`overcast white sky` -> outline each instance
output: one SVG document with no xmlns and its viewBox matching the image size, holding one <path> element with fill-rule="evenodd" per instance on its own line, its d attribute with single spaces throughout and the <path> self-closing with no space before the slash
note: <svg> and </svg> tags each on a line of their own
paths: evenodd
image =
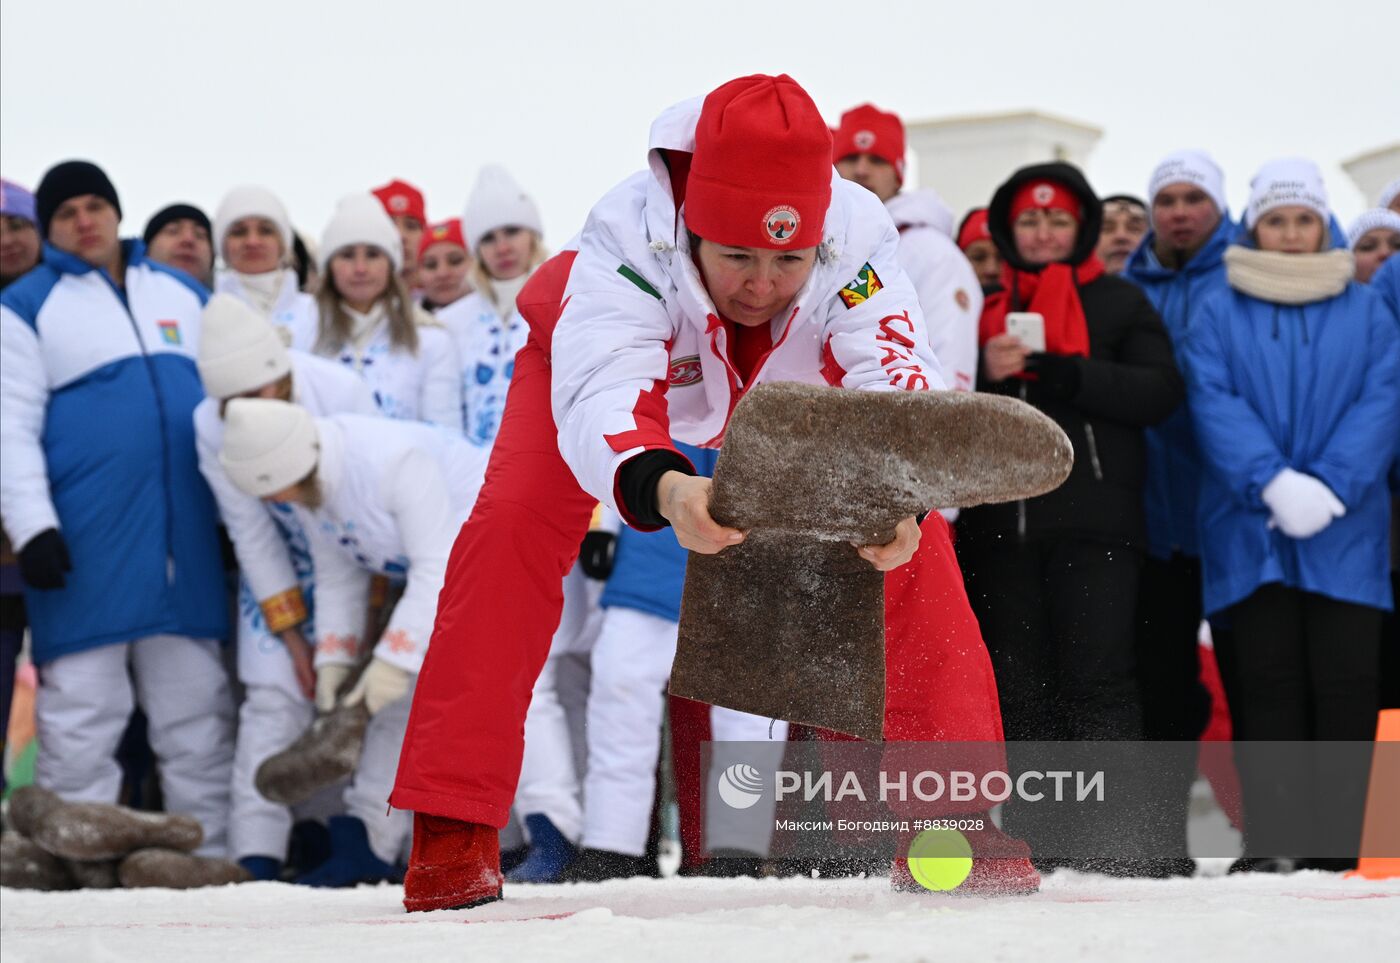
<svg viewBox="0 0 1400 963">
<path fill-rule="evenodd" d="M 665 106 L 742 74 L 788 72 L 808 89 L 829 120 L 866 99 L 911 119 L 1032 107 L 1088 122 L 1106 130 L 1087 167 L 1098 191 L 1143 193 L 1150 168 L 1168 150 L 1193 145 L 1209 149 L 1226 169 L 1231 207 L 1239 211 L 1252 173 L 1268 157 L 1298 153 L 1322 163 L 1337 212 L 1346 222 L 1366 206 L 1337 161 L 1400 139 L 1400 88 L 1395 71 L 1400 5 L 1379 0 L 1108 2 L 1093 0 L 982 0 L 836 3 L 825 0 L 691 0 L 687 3 L 428 0 L 0 0 L 0 173 L 32 188 L 50 164 L 73 156 L 93 159 L 110 173 L 123 200 L 125 233 L 139 233 L 148 215 L 168 202 L 188 199 L 212 213 L 224 191 L 238 183 L 263 183 L 281 195 L 299 228 L 317 238 L 338 196 L 401 176 L 423 188 L 432 220 L 459 215 L 480 164 L 503 162 L 540 203 L 549 242 L 557 246 L 576 231 L 594 199 L 643 163 L 649 120 Z"/>
</svg>

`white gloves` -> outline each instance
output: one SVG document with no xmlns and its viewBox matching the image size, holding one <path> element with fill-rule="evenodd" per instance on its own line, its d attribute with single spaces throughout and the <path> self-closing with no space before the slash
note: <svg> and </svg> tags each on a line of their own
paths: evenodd
<svg viewBox="0 0 1400 963">
<path fill-rule="evenodd" d="M 363 701 L 371 715 L 375 715 L 383 708 L 407 694 L 412 676 L 410 672 L 374 657 L 355 686 L 346 696 L 344 702 L 345 706 L 353 706 Z"/>
<path fill-rule="evenodd" d="M 353 670 L 354 666 L 345 664 L 326 664 L 319 667 L 316 672 L 315 705 L 318 712 L 325 713 L 335 708 L 337 692 Z"/>
<path fill-rule="evenodd" d="M 1308 539 L 1321 532 L 1335 519 L 1345 515 L 1346 508 L 1325 483 L 1309 475 L 1285 467 L 1261 491 L 1261 498 L 1271 511 L 1270 527 L 1276 527 L 1289 537 L 1296 539 Z"/>
</svg>

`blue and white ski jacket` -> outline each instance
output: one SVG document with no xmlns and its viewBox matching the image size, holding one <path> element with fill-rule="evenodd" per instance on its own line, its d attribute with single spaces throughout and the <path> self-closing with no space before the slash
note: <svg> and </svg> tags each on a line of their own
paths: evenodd
<svg viewBox="0 0 1400 963">
<path fill-rule="evenodd" d="M 73 563 L 62 590 L 25 590 L 36 664 L 99 646 L 161 633 L 226 639 L 227 625 L 215 502 L 198 469 L 192 413 L 204 394 L 195 364 L 202 306 L 208 293 L 188 275 L 147 259 L 140 241 L 124 241 L 125 287 L 119 290 L 106 273 L 77 257 L 46 246 L 41 264 L 0 294 L 0 515 L 17 548 L 48 528 L 60 530 Z"/>
</svg>

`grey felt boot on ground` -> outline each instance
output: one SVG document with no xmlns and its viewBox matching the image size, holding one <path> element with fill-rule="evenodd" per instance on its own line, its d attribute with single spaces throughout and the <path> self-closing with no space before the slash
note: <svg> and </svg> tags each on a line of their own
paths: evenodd
<svg viewBox="0 0 1400 963">
<path fill-rule="evenodd" d="M 53 793 L 29 785 L 15 791 L 11 798 L 11 821 L 14 828 L 55 856 L 74 861 L 93 862 L 118 859 L 138 848 L 157 846 L 185 850 L 197 849 L 203 839 L 203 831 L 196 820 L 186 815 L 142 812 L 111 804 L 64 802 Z"/>
<path fill-rule="evenodd" d="M 322 789 L 352 775 L 359 762 L 369 718 L 369 711 L 362 702 L 354 706 L 339 706 L 330 712 L 317 717 L 306 731 L 288 748 L 268 758 L 259 767 L 254 781 L 258 791 L 270 801 L 284 805 L 297 805 L 308 800 Z"/>
<path fill-rule="evenodd" d="M 65 866 L 80 889 L 111 889 L 120 888 L 121 884 L 118 875 L 119 860 L 111 859 L 93 862 L 65 861 Z"/>
<path fill-rule="evenodd" d="M 63 861 L 52 855 L 16 831 L 5 831 L 0 837 L 0 886 L 17 889 L 44 890 L 69 890 L 75 888 L 75 883 Z"/>
<path fill-rule="evenodd" d="M 122 860 L 118 872 L 121 884 L 125 888 L 145 888 L 150 887 L 184 889 L 248 882 L 253 877 L 238 864 L 226 860 L 195 856 L 185 852 L 155 848 L 136 850 Z"/>
</svg>

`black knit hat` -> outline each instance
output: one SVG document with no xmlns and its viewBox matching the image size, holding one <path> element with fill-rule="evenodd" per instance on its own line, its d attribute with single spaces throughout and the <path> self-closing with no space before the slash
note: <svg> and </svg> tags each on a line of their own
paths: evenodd
<svg viewBox="0 0 1400 963">
<path fill-rule="evenodd" d="M 59 163 L 46 172 L 35 193 L 37 215 L 42 236 L 47 239 L 50 221 L 57 209 L 66 201 L 74 197 L 91 194 L 99 196 L 113 205 L 120 220 L 121 208 L 116 190 L 103 170 L 91 162 L 74 160 Z"/>
<path fill-rule="evenodd" d="M 153 215 L 147 223 L 143 232 L 143 241 L 148 246 L 156 235 L 169 223 L 184 219 L 193 220 L 206 231 L 212 239 L 213 231 L 212 225 L 206 214 L 195 206 L 185 203 L 175 203 L 164 208 Z"/>
</svg>

